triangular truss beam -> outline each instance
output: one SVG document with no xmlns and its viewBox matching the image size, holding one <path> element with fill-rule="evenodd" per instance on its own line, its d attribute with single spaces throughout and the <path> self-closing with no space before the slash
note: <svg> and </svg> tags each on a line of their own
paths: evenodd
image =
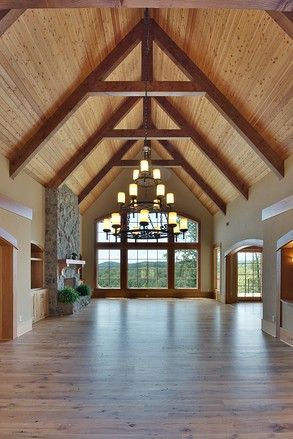
<svg viewBox="0 0 293 439">
<path fill-rule="evenodd" d="M 44 145 L 84 101 L 90 95 L 101 94 L 124 95 L 128 97 L 106 123 L 94 133 L 66 164 L 61 168 L 49 184 L 50 187 L 58 187 L 64 182 L 105 137 L 116 137 L 129 139 L 121 149 L 121 153 L 138 139 L 142 138 L 142 129 L 132 130 L 115 130 L 116 125 L 124 118 L 143 95 L 147 83 L 150 96 L 154 96 L 158 103 L 178 125 L 181 129 L 175 130 L 158 130 L 151 126 L 151 97 L 143 98 L 144 122 L 148 108 L 148 114 L 147 126 L 152 132 L 152 137 L 168 143 L 174 137 L 190 138 L 221 171 L 225 176 L 241 194 L 248 198 L 248 187 L 230 167 L 223 157 L 219 157 L 215 148 L 207 143 L 194 128 L 181 115 L 168 100 L 166 96 L 194 95 L 205 94 L 221 113 L 262 159 L 278 176 L 284 176 L 284 163 L 256 130 L 221 92 L 216 87 L 187 55 L 166 33 L 154 20 L 150 19 L 150 32 L 146 40 L 145 23 L 142 19 L 88 76 L 48 119 L 43 125 L 29 140 L 26 144 L 18 148 L 10 162 L 10 176 L 14 177 L 35 157 Z M 153 41 L 157 44 L 163 51 L 185 74 L 191 82 L 176 82 L 172 81 L 162 82 L 153 81 Z M 114 82 L 104 81 L 111 73 L 139 43 L 142 43 L 142 80 L 133 82 L 120 81 Z M 187 171 L 201 188 L 224 213 L 227 205 L 219 197 L 192 168 Z M 109 162 L 87 186 L 78 197 L 81 202 L 110 169 Z M 148 54 L 144 51 L 148 45 Z"/>
</svg>

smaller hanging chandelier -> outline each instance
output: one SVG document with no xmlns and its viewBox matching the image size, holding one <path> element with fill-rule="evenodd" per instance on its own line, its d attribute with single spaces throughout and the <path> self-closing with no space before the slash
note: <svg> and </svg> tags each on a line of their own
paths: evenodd
<svg viewBox="0 0 293 439">
<path fill-rule="evenodd" d="M 109 239 L 110 235 L 124 239 L 145 240 L 157 240 L 170 237 L 177 239 L 178 235 L 185 234 L 188 229 L 188 219 L 182 217 L 178 219 L 177 212 L 173 210 L 174 201 L 174 193 L 170 192 L 166 193 L 166 188 L 161 179 L 161 170 L 157 168 L 153 169 L 151 161 L 151 145 L 147 138 L 149 123 L 147 86 L 147 80 L 145 81 L 144 112 L 144 122 L 145 136 L 143 150 L 143 157 L 140 163 L 139 169 L 133 170 L 133 180 L 129 185 L 129 199 L 126 200 L 126 192 L 118 192 L 117 199 L 119 207 L 116 212 L 112 213 L 110 218 L 104 218 L 103 230 Z M 145 50 L 149 52 L 149 19 L 147 10 L 145 10 L 145 19 L 146 39 Z"/>
</svg>

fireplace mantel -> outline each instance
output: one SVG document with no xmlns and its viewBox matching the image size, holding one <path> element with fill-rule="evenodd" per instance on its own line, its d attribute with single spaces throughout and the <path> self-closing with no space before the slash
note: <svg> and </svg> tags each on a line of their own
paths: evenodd
<svg viewBox="0 0 293 439">
<path fill-rule="evenodd" d="M 86 261 L 84 260 L 65 259 L 61 259 L 59 260 L 58 261 L 58 265 L 60 273 L 63 275 L 63 273 L 64 269 L 69 267 L 72 266 L 78 266 L 77 271 L 80 272 L 81 268 L 85 265 Z"/>
</svg>

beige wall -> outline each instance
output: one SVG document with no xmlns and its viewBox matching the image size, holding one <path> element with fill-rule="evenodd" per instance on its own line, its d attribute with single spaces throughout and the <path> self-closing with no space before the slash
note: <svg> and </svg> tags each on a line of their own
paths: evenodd
<svg viewBox="0 0 293 439">
<path fill-rule="evenodd" d="M 274 324 L 276 313 L 276 291 L 277 287 L 276 280 L 276 244 L 278 239 L 293 228 L 293 212 L 289 211 L 271 219 L 264 221 L 261 220 L 262 209 L 292 194 L 293 192 L 293 155 L 285 163 L 285 177 L 279 181 L 276 176 L 271 173 L 250 189 L 249 200 L 247 201 L 240 197 L 228 205 L 227 215 L 216 214 L 214 218 L 214 242 L 222 245 L 222 261 L 224 261 L 224 253 L 236 243 L 242 240 L 249 239 L 263 239 L 264 243 L 263 258 L 263 287 L 264 319 Z M 221 293 L 222 301 L 224 298 L 224 277 L 225 275 L 224 264 L 222 263 L 222 274 Z"/>
<path fill-rule="evenodd" d="M 0 193 L 24 205 L 33 209 L 33 217 L 32 221 L 7 211 L 0 208 L 0 227 L 6 230 L 17 239 L 19 248 L 17 254 L 17 283 L 16 287 L 17 301 L 17 329 L 18 335 L 31 329 L 31 322 L 32 310 L 30 292 L 30 242 L 32 240 L 44 247 L 44 216 L 45 212 L 44 201 L 44 188 L 30 177 L 23 172 L 15 180 L 9 179 L 9 165 L 7 159 L 0 155 Z"/>
<path fill-rule="evenodd" d="M 168 191 L 172 191 L 175 193 L 176 209 L 199 219 L 201 223 L 201 291 L 206 292 L 212 290 L 212 272 L 211 268 L 212 252 L 213 222 L 213 218 L 210 214 L 197 200 L 181 181 L 170 171 L 165 169 L 163 176 Z M 126 170 L 121 173 L 121 174 L 113 183 L 85 213 L 82 219 L 82 253 L 84 260 L 89 261 L 86 265 L 83 274 L 85 281 L 94 287 L 94 263 L 95 257 L 94 253 L 95 233 L 94 227 L 95 219 L 110 213 L 116 205 L 117 192 L 121 190 L 127 191 L 128 185 L 131 178 L 131 172 Z"/>
</svg>

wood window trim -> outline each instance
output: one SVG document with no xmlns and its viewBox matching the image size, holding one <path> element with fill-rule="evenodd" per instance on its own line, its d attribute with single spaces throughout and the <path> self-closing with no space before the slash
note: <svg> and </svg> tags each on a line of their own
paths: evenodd
<svg viewBox="0 0 293 439">
<path fill-rule="evenodd" d="M 96 218 L 94 222 L 94 232 L 95 236 L 94 243 L 94 259 L 95 263 L 94 272 L 94 295 L 101 298 L 108 291 L 113 292 L 113 296 L 122 297 L 139 297 L 139 294 L 133 294 L 136 288 L 128 288 L 127 280 L 127 251 L 133 249 L 154 249 L 158 250 L 162 249 L 166 249 L 168 253 L 168 263 L 167 267 L 168 273 L 168 287 L 164 289 L 157 288 L 145 289 L 137 289 L 143 294 L 150 296 L 152 291 L 161 291 L 164 295 L 172 297 L 188 297 L 188 292 L 192 296 L 197 297 L 201 292 L 201 222 L 196 218 L 178 211 L 178 216 L 183 216 L 197 223 L 198 225 L 198 243 L 192 243 L 173 242 L 170 240 L 164 243 L 159 243 L 146 242 L 142 243 L 128 242 L 122 238 L 120 242 L 97 242 L 97 224 L 105 218 L 110 216 L 110 214 Z M 124 272 L 125 276 L 120 276 L 120 288 L 116 288 L 110 289 L 97 287 L 97 249 L 120 250 L 120 274 Z M 197 288 L 175 288 L 175 249 L 192 249 L 197 250 L 198 254 L 197 269 Z"/>
<path fill-rule="evenodd" d="M 216 295 L 216 297 L 221 294 L 221 290 L 222 272 L 222 244 L 214 244 L 213 249 L 213 265 L 212 263 L 213 271 L 213 288 L 214 292 Z M 221 252 L 220 253 L 220 276 L 219 283 L 220 281 L 220 286 L 218 289 L 217 280 L 217 251 Z"/>
</svg>

